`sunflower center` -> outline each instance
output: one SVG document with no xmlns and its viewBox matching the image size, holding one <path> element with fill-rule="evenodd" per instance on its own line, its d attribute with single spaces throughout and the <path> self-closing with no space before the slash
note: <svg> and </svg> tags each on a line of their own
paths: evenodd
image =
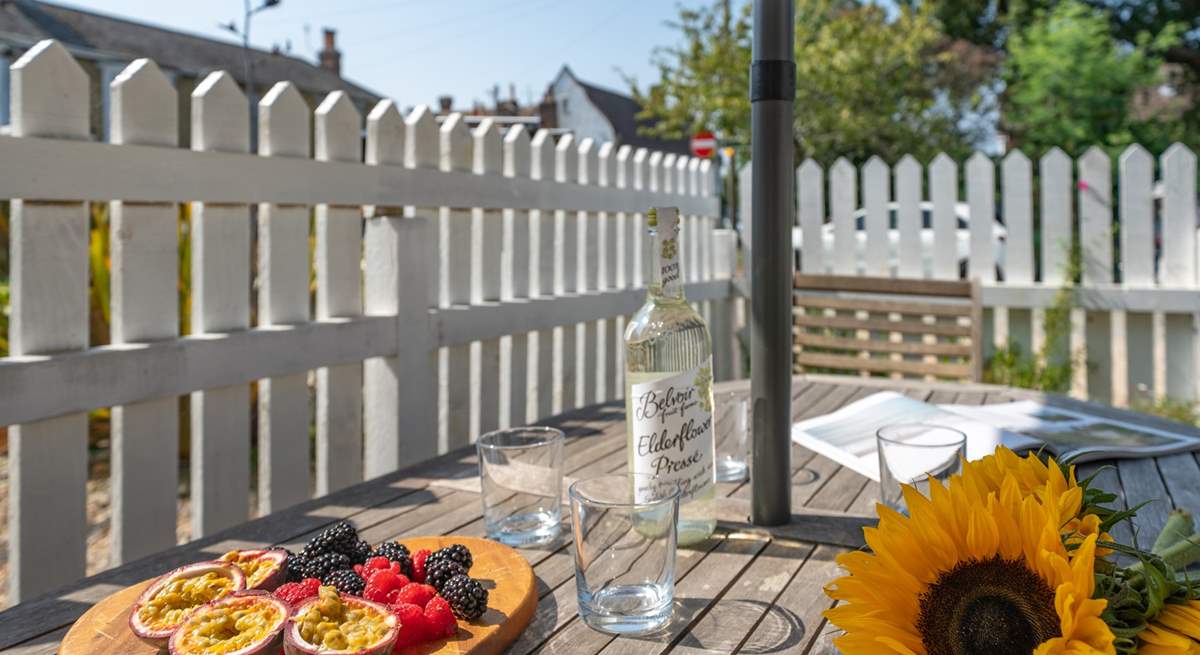
<svg viewBox="0 0 1200 655">
<path fill-rule="evenodd" d="M 941 574 L 920 598 L 920 611 L 917 625 L 928 655 L 1030 655 L 1041 642 L 1060 636 L 1059 620 L 1054 603 L 1054 592 L 1042 578 L 1024 566 L 1021 561 L 995 558 L 984 560 L 968 560 Z"/>
</svg>

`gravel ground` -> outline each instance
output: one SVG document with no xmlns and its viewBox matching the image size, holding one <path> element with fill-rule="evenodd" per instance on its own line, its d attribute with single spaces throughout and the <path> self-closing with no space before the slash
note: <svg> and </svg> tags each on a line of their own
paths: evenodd
<svg viewBox="0 0 1200 655">
<path fill-rule="evenodd" d="M 94 475 L 87 482 L 87 499 L 86 503 L 88 524 L 87 539 L 87 575 L 96 574 L 110 567 L 109 539 L 111 512 L 108 474 L 105 470 L 102 475 Z M 9 480 L 8 455 L 0 455 L 0 609 L 7 607 Z M 186 543 L 190 534 L 190 504 L 182 494 L 178 503 L 176 532 L 178 543 Z M 182 479 L 187 479 L 185 470 Z"/>
</svg>

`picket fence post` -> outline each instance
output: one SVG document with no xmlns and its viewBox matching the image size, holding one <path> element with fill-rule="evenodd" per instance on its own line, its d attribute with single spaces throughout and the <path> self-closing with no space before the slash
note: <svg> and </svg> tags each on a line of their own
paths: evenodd
<svg viewBox="0 0 1200 655">
<path fill-rule="evenodd" d="M 446 426 L 445 440 L 439 443 L 439 453 L 467 445 L 471 442 L 471 432 L 478 407 L 471 395 L 470 380 L 470 343 L 441 348 L 439 374 L 441 409 Z M 440 306 L 445 308 L 471 304 L 471 282 L 475 263 L 471 261 L 472 218 L 470 209 L 453 205 L 446 205 L 441 208 L 439 229 L 440 259 L 439 274 L 442 281 L 442 298 Z M 472 138 L 461 113 L 454 113 L 447 117 L 439 128 L 440 170 L 470 173 L 472 169 Z"/>
<path fill-rule="evenodd" d="M 604 402 L 616 397 L 620 386 L 621 373 L 614 364 L 622 342 L 616 329 L 616 317 L 599 319 L 595 323 L 597 338 L 597 362 L 595 372 L 596 395 L 595 402 Z M 616 288 L 617 246 L 617 218 L 612 212 L 600 211 L 594 216 L 597 223 L 597 291 L 608 291 Z M 612 142 L 605 142 L 599 146 L 597 153 L 597 170 L 596 185 L 606 188 L 616 187 L 616 148 Z"/>
<path fill-rule="evenodd" d="M 540 208 L 530 212 L 531 242 L 530 246 L 532 295 L 542 299 L 554 296 L 558 290 L 557 227 L 557 212 L 549 208 Z M 555 328 L 538 330 L 534 333 L 530 348 L 535 363 L 530 365 L 530 370 L 535 372 L 536 386 L 534 420 L 554 414 L 557 380 L 556 347 L 557 333 Z M 535 180 L 548 181 L 556 179 L 556 157 L 555 144 L 549 130 L 542 129 L 535 133 L 530 145 L 530 177 Z"/>
<path fill-rule="evenodd" d="M 170 547 L 176 544 L 176 508 L 179 485 L 178 466 L 163 466 L 163 462 L 179 462 L 179 401 L 174 396 L 113 407 L 111 433 L 111 495 L 112 517 L 110 561 L 114 566 Z M 172 339 L 179 335 L 178 205 L 171 203 L 141 203 L 114 201 L 110 203 L 111 307 L 111 334 L 113 344 Z M 178 140 L 177 96 L 174 88 L 152 60 L 138 59 L 125 68 L 111 83 L 110 143 L 176 148 Z"/>
<path fill-rule="evenodd" d="M 260 513 L 265 515 L 307 499 L 310 493 L 308 428 L 311 420 L 307 371 L 258 380 L 259 463 L 258 476 L 258 504 Z M 259 279 L 258 323 L 261 327 L 304 323 L 310 320 L 309 293 L 310 265 L 309 250 L 310 210 L 308 206 L 261 203 L 258 212 L 258 265 Z M 309 158 L 310 153 L 311 113 L 299 90 L 290 82 L 279 82 L 259 102 L 259 155 L 271 157 Z"/>
<path fill-rule="evenodd" d="M 920 237 L 922 226 L 920 203 L 922 192 L 922 173 L 921 166 L 913 156 L 907 154 L 899 160 L 894 169 L 895 177 L 897 213 L 896 222 L 898 233 L 898 275 L 902 277 L 918 278 L 925 276 L 922 247 Z"/>
<path fill-rule="evenodd" d="M 879 156 L 872 156 L 862 168 L 862 185 L 863 207 L 865 211 L 865 226 L 866 246 L 863 266 L 867 275 L 884 276 L 890 275 L 888 234 L 889 220 L 887 206 L 890 200 L 890 169 Z"/>
<path fill-rule="evenodd" d="M 192 392 L 190 454 L 192 538 L 198 538 L 244 521 L 247 517 L 250 476 L 250 394 L 245 384 Z M 243 330 L 249 328 L 250 256 L 249 206 L 194 202 L 191 233 L 192 287 L 191 332 L 197 334 Z M 209 74 L 192 93 L 192 150 L 249 153 L 249 112 L 246 99 L 229 73 L 220 71 Z"/>
<path fill-rule="evenodd" d="M 627 212 L 618 212 L 615 217 L 615 225 L 612 232 L 615 242 L 612 247 L 615 252 L 613 279 L 614 288 L 627 289 L 635 286 L 633 270 L 636 260 L 636 255 L 633 251 L 635 240 L 632 233 L 635 223 L 635 213 Z M 619 315 L 614 318 L 613 337 L 613 355 L 610 359 L 613 367 L 613 398 L 624 398 L 625 390 L 625 366 L 624 333 L 628 323 L 628 316 Z M 612 172 L 611 185 L 619 189 L 634 189 L 634 181 L 635 151 L 631 145 L 626 144 L 617 148 Z"/>
<path fill-rule="evenodd" d="M 317 369 L 316 451 L 317 493 L 323 495 L 361 481 L 363 477 L 362 447 L 363 443 L 363 367 L 361 362 L 321 368 Z M 363 218 L 361 207 L 318 204 L 316 212 L 316 266 L 317 280 L 316 315 L 318 320 L 361 316 L 363 312 L 361 271 Z M 317 107 L 315 121 L 315 159 L 323 161 L 361 162 L 361 116 L 343 91 L 334 91 Z"/>
<path fill-rule="evenodd" d="M 578 247 L 578 221 L 574 213 L 556 208 L 555 212 L 554 295 L 575 294 L 578 289 L 577 265 L 579 256 Z M 577 325 L 570 324 L 554 328 L 555 354 L 555 394 L 553 413 L 559 413 L 577 407 Z M 555 147 L 555 180 L 561 184 L 578 182 L 578 170 L 579 154 L 572 134 L 561 136 Z"/>
<path fill-rule="evenodd" d="M 830 172 L 830 201 L 834 243 L 833 251 L 834 257 L 833 272 L 837 274 L 853 275 L 858 273 L 857 264 L 855 221 L 853 215 L 858 206 L 857 174 L 852 164 L 846 158 L 837 158 Z"/>
<path fill-rule="evenodd" d="M 85 573 L 87 446 L 88 414 L 78 413 L 10 427 L 9 602 L 15 604 L 79 578 Z M 11 307 L 9 342 L 11 355 L 31 355 L 83 349 L 88 346 L 88 210 L 83 202 L 42 203 L 35 199 L 12 199 L 10 279 Z M 11 129 L 13 136 L 88 139 L 89 82 L 86 74 L 58 41 L 40 41 L 11 66 Z"/>
<path fill-rule="evenodd" d="M 388 358 L 372 358 L 364 361 L 364 478 L 370 479 L 437 455 L 437 417 L 436 346 L 429 328 L 429 308 L 436 306 L 436 296 L 429 283 L 437 268 L 431 245 L 436 235 L 430 216 L 403 216 L 401 208 L 376 206 L 366 220 L 364 235 L 364 313 L 369 316 L 395 316 L 397 356 Z M 392 100 L 383 100 L 372 110 L 367 119 L 366 164 L 380 166 L 409 166 L 408 155 L 417 138 L 413 132 L 418 129 L 404 121 Z"/>
<path fill-rule="evenodd" d="M 500 338 L 471 343 L 471 396 L 474 408 L 469 438 L 473 443 L 478 436 L 500 427 L 500 405 L 503 398 L 506 402 L 512 379 L 501 378 L 500 353 Z M 471 284 L 471 304 L 477 305 L 501 300 L 501 254 L 504 228 L 502 212 L 497 209 L 472 208 L 470 257 L 473 262 Z M 490 119 L 484 119 L 472 133 L 472 172 L 477 175 L 500 175 L 503 170 L 503 138 L 497 125 Z"/>
<path fill-rule="evenodd" d="M 599 255 L 598 239 L 599 233 L 598 216 L 597 212 L 579 211 L 576 216 L 577 226 L 576 239 L 577 257 L 575 269 L 578 281 L 576 291 L 581 294 L 593 293 L 598 289 Z M 597 380 L 596 373 L 599 363 L 600 336 L 596 320 L 576 324 L 578 362 L 576 387 L 577 391 L 576 406 L 584 406 L 597 402 Z M 591 138 L 583 138 L 578 147 L 577 184 L 596 187 L 599 162 L 596 142 Z"/>
<path fill-rule="evenodd" d="M 501 363 L 500 368 L 501 394 L 507 389 L 508 397 L 501 399 L 501 427 L 524 426 L 537 418 L 531 384 L 533 368 L 530 364 L 531 355 L 529 333 L 518 333 L 501 338 Z M 503 213 L 501 299 L 509 302 L 526 299 L 531 296 L 531 279 L 534 274 L 535 262 L 531 257 L 533 252 L 531 223 L 534 213 L 524 210 L 505 209 Z M 508 178 L 529 179 L 531 174 L 531 144 L 528 132 L 523 125 L 513 125 L 506 133 L 503 140 L 503 175 Z"/>
</svg>

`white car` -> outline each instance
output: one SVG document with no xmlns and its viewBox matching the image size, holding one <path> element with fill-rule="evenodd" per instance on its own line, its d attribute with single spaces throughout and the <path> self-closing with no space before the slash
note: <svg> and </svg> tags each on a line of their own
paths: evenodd
<svg viewBox="0 0 1200 655">
<path fill-rule="evenodd" d="M 966 277 L 970 248 L 970 213 L 968 204 L 959 202 L 953 206 L 957 224 L 955 232 L 955 258 L 958 263 L 960 277 Z M 920 239 L 923 271 L 928 278 L 932 273 L 934 235 L 932 227 L 933 202 L 920 202 L 919 206 L 921 217 Z M 889 269 L 893 272 L 898 269 L 899 232 L 897 228 L 898 202 L 887 203 L 889 223 L 888 233 L 888 247 Z M 866 248 L 866 208 L 860 208 L 854 214 L 856 243 L 855 248 L 855 258 L 859 272 L 865 268 Z M 1007 232 L 1003 224 L 993 218 L 992 232 L 993 248 L 995 254 L 997 279 L 1003 279 L 1004 250 Z M 824 264 L 828 268 L 834 257 L 834 224 L 828 220 L 821 227 Z M 796 265 L 799 270 L 803 237 L 802 229 L 796 225 L 793 229 L 792 243 L 796 254 Z"/>
</svg>

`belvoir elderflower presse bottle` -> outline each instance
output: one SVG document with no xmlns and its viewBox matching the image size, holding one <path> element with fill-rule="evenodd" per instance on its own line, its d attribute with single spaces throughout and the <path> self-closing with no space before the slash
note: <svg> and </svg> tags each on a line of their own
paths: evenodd
<svg viewBox="0 0 1200 655">
<path fill-rule="evenodd" d="M 712 534 L 716 525 L 711 338 L 705 321 L 685 300 L 678 255 L 679 216 L 677 208 L 653 208 L 645 215 L 649 234 L 647 257 L 649 278 L 647 300 L 632 318 L 624 334 L 629 471 L 653 476 L 655 480 L 677 481 L 681 488 L 678 544 L 689 544 L 704 540 Z M 635 488 L 635 498 L 652 492 Z"/>
</svg>

